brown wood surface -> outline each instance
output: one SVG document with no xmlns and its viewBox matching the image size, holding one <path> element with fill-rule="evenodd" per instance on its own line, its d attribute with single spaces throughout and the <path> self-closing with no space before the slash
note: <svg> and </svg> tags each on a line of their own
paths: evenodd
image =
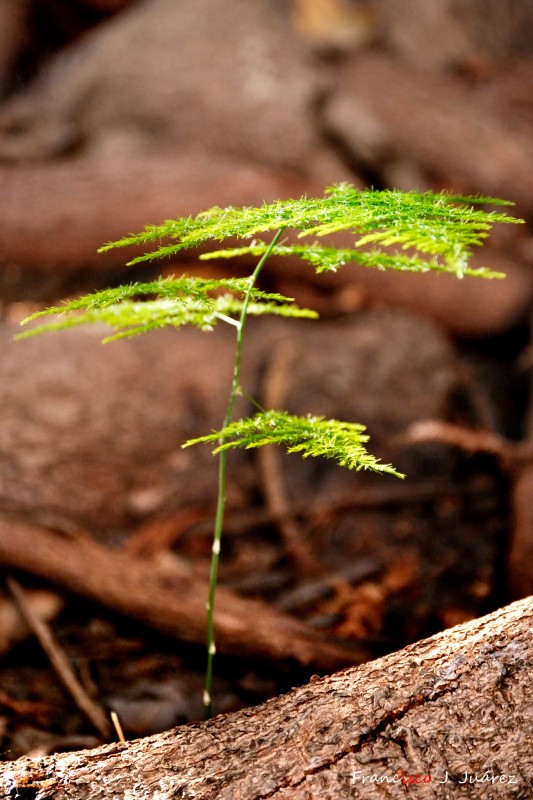
<svg viewBox="0 0 533 800">
<path fill-rule="evenodd" d="M 13 514 L 18 518 L 63 528 L 74 525 L 108 539 L 136 526 L 148 516 L 171 514 L 178 509 L 201 506 L 209 516 L 214 511 L 217 465 L 208 446 L 181 450 L 181 444 L 189 438 L 209 431 L 222 419 L 232 367 L 234 335 L 227 325 L 209 336 L 196 330 L 164 331 L 105 347 L 101 344 L 104 328 L 51 334 L 24 342 L 13 342 L 13 336 L 20 328 L 9 326 L 0 328 L 0 400 L 4 422 L 0 432 L 0 513 Z M 243 481 L 236 479 L 229 488 L 228 502 L 231 509 L 248 495 Z M 232 461 L 238 468 L 238 457 Z"/>
<path fill-rule="evenodd" d="M 36 280 L 44 273 L 79 273 L 85 269 L 104 270 L 111 265 L 122 267 L 133 252 L 120 250 L 98 255 L 97 250 L 104 242 L 120 238 L 129 231 L 140 230 L 147 224 L 197 213 L 216 204 L 223 206 L 232 204 L 257 205 L 263 201 L 272 202 L 280 197 L 299 196 L 305 192 L 320 193 L 324 185 L 323 181 L 311 183 L 292 173 L 217 156 L 188 152 L 164 157 L 151 153 L 139 158 L 80 158 L 64 162 L 22 163 L 16 166 L 0 163 L 0 182 L 2 186 L 0 205 L 3 221 L 0 231 L 0 266 L 7 269 L 15 265 L 37 273 Z"/>
<path fill-rule="evenodd" d="M 0 768 L 0 798 L 7 800 L 17 796 L 76 800 L 114 798 L 194 798 L 198 800 L 255 800 L 273 798 L 297 800 L 359 798 L 402 798 L 410 796 L 456 800 L 466 798 L 528 800 L 533 784 L 533 709 L 531 689 L 533 598 L 515 603 L 486 617 L 459 626 L 373 662 L 315 681 L 262 705 L 203 723 L 192 723 L 157 736 L 82 752 L 34 760 L 25 758 Z M 419 785 L 407 785 L 399 779 L 414 780 L 419 776 Z"/>
</svg>

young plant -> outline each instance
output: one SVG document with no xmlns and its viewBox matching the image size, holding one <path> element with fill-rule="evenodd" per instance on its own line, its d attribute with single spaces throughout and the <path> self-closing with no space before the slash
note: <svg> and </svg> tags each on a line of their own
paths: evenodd
<svg viewBox="0 0 533 800">
<path fill-rule="evenodd" d="M 167 221 L 158 226 L 147 226 L 143 232 L 106 245 L 100 250 L 137 245 L 155 247 L 132 260 L 129 265 L 177 255 L 183 250 L 236 238 L 242 240 L 242 246 L 200 253 L 200 259 L 229 258 L 250 254 L 259 260 L 249 277 L 212 280 L 196 277 L 168 277 L 144 283 L 133 283 L 99 291 L 30 316 L 23 324 L 47 314 L 60 315 L 56 320 L 26 331 L 21 337 L 93 323 L 105 323 L 114 331 L 105 342 L 163 327 L 190 324 L 208 332 L 220 321 L 235 326 L 236 346 L 232 380 L 226 412 L 220 430 L 184 443 L 183 448 L 202 442 L 213 443 L 219 458 L 218 496 L 214 530 L 207 611 L 207 668 L 203 701 L 207 717 L 211 714 L 213 662 L 215 653 L 214 604 L 226 498 L 227 454 L 231 448 L 254 448 L 269 444 L 284 444 L 289 452 L 299 452 L 305 457 L 325 456 L 352 470 L 370 469 L 404 478 L 392 465 L 381 463 L 365 449 L 368 437 L 362 424 L 312 416 L 296 417 L 283 412 L 259 409 L 253 416 L 234 422 L 233 415 L 237 397 L 245 392 L 240 380 L 245 327 L 249 316 L 270 314 L 287 317 L 317 318 L 315 312 L 297 307 L 291 298 L 257 289 L 259 275 L 270 256 L 296 256 L 312 265 L 318 272 L 333 271 L 346 264 L 414 272 L 446 272 L 458 277 L 502 278 L 502 274 L 483 268 L 469 268 L 470 249 L 482 243 L 494 222 L 520 222 L 506 215 L 485 210 L 482 206 L 508 203 L 490 198 L 453 196 L 442 193 L 404 193 L 397 191 L 360 191 L 345 183 L 328 188 L 323 197 L 280 201 L 255 208 L 215 207 L 196 216 Z M 354 236 L 353 248 L 341 248 L 321 243 L 323 236 L 347 230 Z M 297 238 L 282 240 L 285 232 L 297 233 Z M 258 238 L 270 233 L 270 241 Z"/>
</svg>

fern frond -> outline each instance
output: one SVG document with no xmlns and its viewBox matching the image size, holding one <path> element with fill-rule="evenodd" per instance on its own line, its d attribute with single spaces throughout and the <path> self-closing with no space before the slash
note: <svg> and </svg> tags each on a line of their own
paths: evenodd
<svg viewBox="0 0 533 800">
<path fill-rule="evenodd" d="M 341 466 L 356 470 L 366 469 L 391 474 L 401 478 L 406 477 L 388 464 L 383 464 L 366 450 L 365 445 L 369 438 L 365 433 L 365 426 L 317 416 L 297 417 L 281 411 L 266 411 L 232 423 L 217 432 L 187 441 L 182 447 L 188 447 L 200 443 L 216 443 L 214 454 L 234 448 L 253 449 L 269 444 L 285 445 L 289 453 L 300 452 L 303 457 L 324 457 L 336 460 Z"/>
<path fill-rule="evenodd" d="M 393 245 L 401 250 L 414 250 L 416 258 L 409 263 L 408 268 L 419 270 L 419 259 L 429 264 L 426 268 L 441 268 L 461 276 L 465 274 L 471 247 L 482 243 L 492 225 L 498 222 L 522 222 L 507 215 L 484 210 L 480 204 L 508 203 L 491 198 L 429 193 L 404 193 L 396 190 L 374 191 L 359 191 L 349 184 L 344 183 L 328 188 L 324 197 L 280 201 L 255 208 L 215 207 L 196 216 L 167 221 L 161 225 L 147 227 L 143 232 L 106 245 L 101 250 L 143 244 L 171 239 L 171 243 L 165 244 L 132 260 L 130 264 L 175 255 L 181 251 L 211 242 L 221 242 L 229 238 L 247 239 L 282 228 L 297 231 L 300 236 L 323 236 L 342 231 L 349 231 L 354 235 L 356 249 L 374 245 L 389 248 Z M 398 268 L 399 261 L 386 252 L 390 260 L 383 263 L 384 268 Z M 249 248 L 240 251 L 254 253 L 255 243 L 251 243 Z M 278 255 L 289 254 L 280 247 Z M 370 265 L 375 262 L 375 255 L 371 256 Z"/>
<path fill-rule="evenodd" d="M 19 334 L 16 338 L 27 338 L 41 333 L 63 330 L 80 325 L 101 323 L 110 326 L 116 333 L 103 340 L 107 342 L 164 327 L 180 327 L 184 325 L 192 325 L 203 330 L 211 330 L 219 320 L 235 323 L 243 307 L 243 301 L 230 294 L 211 296 L 210 292 L 228 288 L 243 295 L 249 288 L 248 279 L 210 280 L 191 278 L 167 278 L 148 283 L 128 285 L 93 293 L 67 303 L 38 312 L 24 320 L 23 325 L 44 315 L 55 314 L 61 318 Z M 248 314 L 256 316 L 267 314 L 295 318 L 317 318 L 316 312 L 298 307 L 288 298 L 279 294 L 250 289 L 252 300 L 248 306 Z M 158 295 L 158 300 L 132 301 L 131 297 L 149 296 Z"/>
<path fill-rule="evenodd" d="M 314 243 L 310 245 L 279 245 L 271 249 L 272 256 L 293 256 L 298 257 L 315 267 L 317 273 L 335 272 L 341 267 L 353 262 L 365 267 L 410 272 L 424 272 L 433 271 L 457 275 L 456 268 L 452 265 L 440 263 L 436 258 L 428 259 L 396 253 L 391 255 L 377 249 L 369 251 L 361 251 L 353 249 L 326 247 Z M 227 259 L 248 255 L 259 257 L 267 251 L 269 246 L 266 242 L 257 241 L 249 246 L 230 248 L 204 253 L 199 256 L 200 260 Z M 505 279 L 505 273 L 494 271 L 483 267 L 475 268 L 465 267 L 462 275 L 490 279 Z"/>
<path fill-rule="evenodd" d="M 242 296 L 249 292 L 251 298 L 260 301 L 283 303 L 293 303 L 294 298 L 289 298 L 277 293 L 269 293 L 250 287 L 249 278 L 206 279 L 197 277 L 183 276 L 179 278 L 171 276 L 144 283 L 132 283 L 94 292 L 64 303 L 60 306 L 51 307 L 37 312 L 24 319 L 22 325 L 40 317 L 55 314 L 71 313 L 75 311 L 104 308 L 135 298 L 155 296 L 161 298 L 193 299 L 204 300 L 208 303 L 211 299 L 211 293 L 223 290 Z"/>
</svg>

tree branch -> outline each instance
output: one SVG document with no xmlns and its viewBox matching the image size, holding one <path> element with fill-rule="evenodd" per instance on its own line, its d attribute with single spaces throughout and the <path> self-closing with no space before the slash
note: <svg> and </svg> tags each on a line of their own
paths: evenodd
<svg viewBox="0 0 533 800">
<path fill-rule="evenodd" d="M 18 796 L 75 800 L 131 797 L 259 800 L 265 798 L 300 800 L 312 798 L 405 798 L 409 776 L 420 775 L 417 798 L 528 798 L 533 775 L 531 680 L 533 604 L 532 598 L 516 603 L 483 618 L 453 628 L 379 660 L 313 682 L 262 705 L 202 723 L 192 723 L 157 736 L 72 754 L 60 754 L 38 760 L 23 759 L 3 767 L 0 773 L 0 800 Z"/>
</svg>

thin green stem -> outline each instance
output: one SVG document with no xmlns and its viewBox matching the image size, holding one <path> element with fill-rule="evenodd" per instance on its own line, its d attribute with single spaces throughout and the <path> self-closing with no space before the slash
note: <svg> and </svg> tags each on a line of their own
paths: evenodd
<svg viewBox="0 0 533 800">
<path fill-rule="evenodd" d="M 210 570 L 209 588 L 207 606 L 207 664 L 203 697 L 204 715 L 208 719 L 212 713 L 213 662 L 216 651 L 214 616 L 215 599 L 226 499 L 227 467 L 227 451 L 222 451 L 219 455 L 218 490 L 217 503 Z M 241 392 L 240 380 L 244 334 L 244 329 L 246 324 L 248 307 L 251 299 L 251 293 L 264 266 L 283 233 L 285 228 L 280 228 L 274 236 L 267 251 L 262 256 L 249 279 L 249 285 L 244 300 L 237 327 L 237 341 L 233 375 L 229 399 L 223 423 L 223 429 L 227 427 L 231 422 L 236 401 Z M 223 444 L 225 439 L 221 439 L 219 445 Z"/>
</svg>

